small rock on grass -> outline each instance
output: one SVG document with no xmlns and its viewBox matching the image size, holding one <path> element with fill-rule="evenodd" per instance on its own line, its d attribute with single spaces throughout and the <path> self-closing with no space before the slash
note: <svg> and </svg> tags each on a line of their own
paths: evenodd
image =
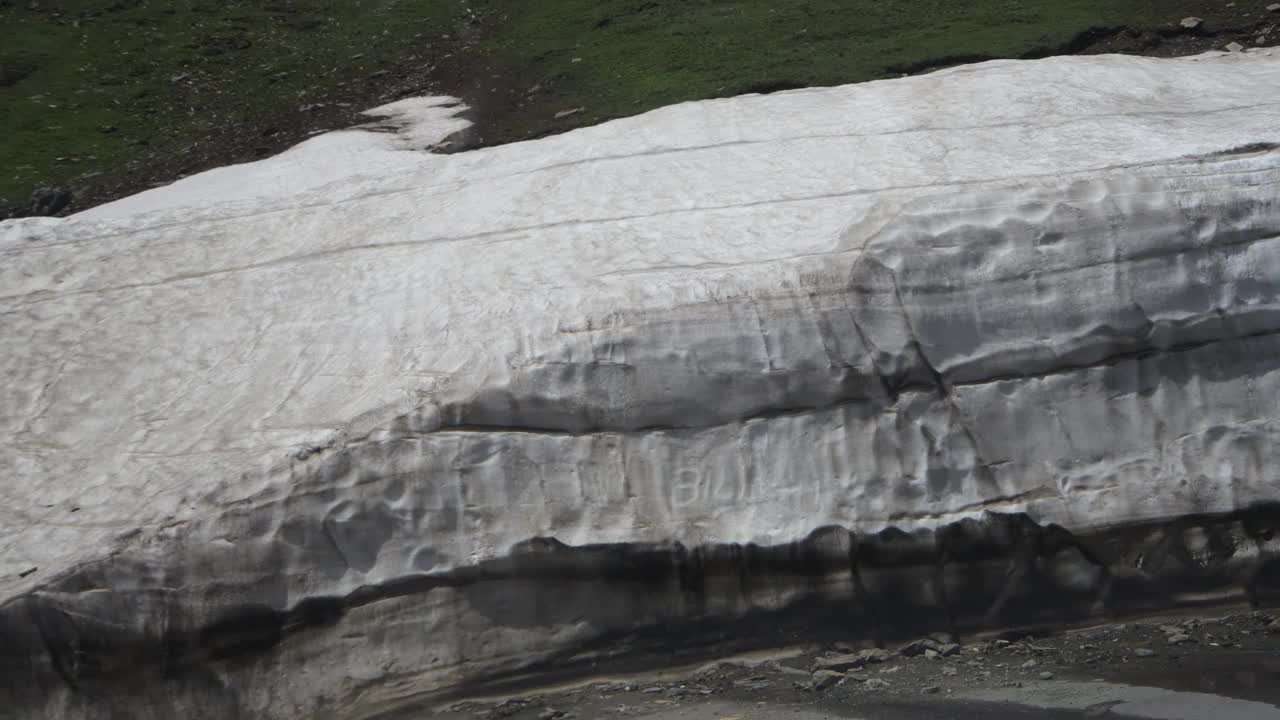
<svg viewBox="0 0 1280 720">
<path fill-rule="evenodd" d="M 1171 644 L 1176 644 L 1174 645 L 1185 643 L 1191 641 L 1191 637 L 1183 633 L 1177 633 L 1168 636 L 1167 641 Z"/>
<path fill-rule="evenodd" d="M 941 692 L 940 686 L 934 685 L 930 685 L 921 688 L 921 694 L 937 694 Z"/>
<path fill-rule="evenodd" d="M 1237 53 L 1242 51 L 1245 49 L 1244 46 L 1237 42 L 1234 41 L 1225 46 L 1225 47 L 1228 52 Z"/>
<path fill-rule="evenodd" d="M 1280 3 L 1274 3 L 1266 6 L 1266 10 L 1270 12 L 1280 12 Z"/>
<path fill-rule="evenodd" d="M 1039 676 L 1041 680 L 1050 680 L 1054 678 L 1054 673 L 1046 671 L 1045 672 L 1041 672 Z"/>
<path fill-rule="evenodd" d="M 1157 654 L 1155 651 L 1148 648 L 1136 648 L 1134 651 L 1134 655 L 1137 657 L 1153 657 Z"/>
<path fill-rule="evenodd" d="M 1203 20 L 1201 18 L 1192 16 L 1183 18 L 1179 23 L 1182 28 L 1192 30 L 1198 29 L 1203 24 Z"/>
</svg>

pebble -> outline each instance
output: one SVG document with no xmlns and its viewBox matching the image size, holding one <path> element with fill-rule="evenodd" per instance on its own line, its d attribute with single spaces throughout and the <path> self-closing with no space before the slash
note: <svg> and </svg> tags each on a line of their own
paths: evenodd
<svg viewBox="0 0 1280 720">
<path fill-rule="evenodd" d="M 1280 12 L 1280 3 L 1274 3 L 1266 6 L 1266 10 L 1270 12 Z"/>
<path fill-rule="evenodd" d="M 1031 669 L 1037 666 L 1038 664 L 1036 660 L 1032 659 L 1033 660 L 1029 660 L 1022 664 L 1022 669 Z"/>
<path fill-rule="evenodd" d="M 1193 30 L 1198 28 L 1202 25 L 1203 21 L 1200 17 L 1185 17 L 1180 22 L 1180 26 L 1184 28 Z"/>
<path fill-rule="evenodd" d="M 1153 657 L 1157 654 L 1155 651 L 1148 648 L 1136 648 L 1134 651 L 1134 655 L 1138 657 Z"/>
<path fill-rule="evenodd" d="M 937 694 L 941 692 L 940 686 L 934 685 L 929 685 L 931 686 L 926 686 L 920 689 L 922 694 Z"/>
<path fill-rule="evenodd" d="M 1171 644 L 1180 644 L 1188 642 L 1191 640 L 1190 636 L 1183 633 L 1178 633 L 1167 636 L 1167 641 Z"/>
<path fill-rule="evenodd" d="M 1240 52 L 1244 50 L 1244 46 L 1237 42 L 1234 41 L 1225 46 L 1225 49 L 1229 52 L 1236 53 Z"/>
<path fill-rule="evenodd" d="M 1043 680 L 1050 680 L 1054 678 L 1054 673 L 1047 671 L 1040 673 L 1039 677 Z"/>
</svg>

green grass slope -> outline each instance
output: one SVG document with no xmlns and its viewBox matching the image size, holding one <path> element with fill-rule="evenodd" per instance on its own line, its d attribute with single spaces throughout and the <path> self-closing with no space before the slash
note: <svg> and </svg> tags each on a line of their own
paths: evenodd
<svg viewBox="0 0 1280 720">
<path fill-rule="evenodd" d="M 1185 0 L 528 0 L 0 0 L 0 207 L 24 203 L 35 185 L 87 187 L 126 169 L 150 164 L 180 175 L 193 143 L 243 127 L 265 135 L 262 118 L 282 116 L 301 124 L 298 114 L 341 95 L 354 101 L 379 99 L 361 90 L 383 88 L 408 65 L 418 65 L 440 91 L 459 94 L 489 115 L 484 143 L 509 141 L 648 109 L 676 101 L 801 85 L 830 85 L 892 76 L 911 66 L 947 58 L 1020 56 L 1057 50 L 1092 27 L 1169 31 L 1183 15 L 1200 14 L 1212 23 L 1224 3 Z M 557 121 L 554 113 L 574 107 L 583 111 Z"/>
</svg>

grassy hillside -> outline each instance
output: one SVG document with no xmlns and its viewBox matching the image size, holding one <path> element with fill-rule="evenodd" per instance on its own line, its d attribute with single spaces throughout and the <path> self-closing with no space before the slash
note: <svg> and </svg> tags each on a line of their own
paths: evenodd
<svg viewBox="0 0 1280 720">
<path fill-rule="evenodd" d="M 485 144 L 523 138 L 644 110 L 675 101 L 797 85 L 834 84 L 892 76 L 909 67 L 945 58 L 1017 56 L 1057 51 L 1090 28 L 1133 28 L 1133 37 L 1174 32 L 1178 19 L 1191 13 L 1205 18 L 1207 31 L 1265 23 L 1265 2 L 1238 1 L 1235 8 L 1203 0 L 738 0 L 0 0 L 0 208 L 23 203 L 35 185 L 70 186 L 80 196 L 79 207 L 209 166 L 273 152 L 313 131 L 350 122 L 356 109 L 399 95 L 432 90 L 461 95 L 479 109 Z M 581 107 L 583 111 L 557 121 L 556 112 Z"/>
</svg>

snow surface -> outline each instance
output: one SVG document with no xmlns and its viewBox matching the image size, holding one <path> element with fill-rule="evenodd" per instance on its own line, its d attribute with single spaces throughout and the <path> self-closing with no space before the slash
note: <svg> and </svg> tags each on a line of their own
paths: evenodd
<svg viewBox="0 0 1280 720">
<path fill-rule="evenodd" d="M 67 218 L 0 222 L 0 371 L 0 603 L 32 590 L 66 617 L 138 634 L 207 626 L 229 608 L 274 608 L 503 557 L 514 543 L 545 535 L 567 542 L 788 542 L 830 524 L 865 530 L 946 522 L 988 510 L 1019 511 L 1078 530 L 1277 501 L 1280 460 L 1280 59 L 1254 52 L 1174 60 L 1106 56 L 986 63 L 900 80 L 688 103 L 542 140 L 449 155 L 423 152 L 466 126 L 449 98 L 409 100 L 378 110 L 378 129 L 325 134 L 271 160 L 214 171 Z M 577 619 L 540 630 L 484 624 L 487 598 L 459 589 L 351 610 L 343 624 L 362 644 L 318 633 L 285 645 L 268 672 L 248 667 L 213 684 L 235 689 L 238 712 L 298 718 L 338 700 L 441 687 L 477 668 L 510 667 L 592 635 Z M 49 716 L 94 717 L 73 691 L 41 695 Z M 621 628 L 632 610 L 601 595 L 595 605 Z"/>
<path fill-rule="evenodd" d="M 1106 56 L 984 63 L 902 80 L 688 103 L 538 141 L 449 155 L 421 152 L 465 126 L 449 98 L 408 101 L 378 112 L 396 132 L 345 131 L 315 138 L 274 159 L 214 171 L 71 217 L 0 222 L 0 365 L 6 376 L 0 412 L 0 600 L 109 553 L 136 552 L 156 563 L 204 562 L 251 585 L 266 554 L 294 568 L 283 601 L 497 556 L 529 536 L 552 535 L 568 543 L 653 540 L 782 542 L 829 523 L 861 528 L 937 522 L 991 509 L 1021 510 L 1075 528 L 1234 507 L 1277 496 L 1277 404 L 1280 393 L 1280 151 L 1280 59 L 1253 52 L 1166 61 Z M 324 573 L 302 572 L 323 526 L 340 547 Z"/>
</svg>

